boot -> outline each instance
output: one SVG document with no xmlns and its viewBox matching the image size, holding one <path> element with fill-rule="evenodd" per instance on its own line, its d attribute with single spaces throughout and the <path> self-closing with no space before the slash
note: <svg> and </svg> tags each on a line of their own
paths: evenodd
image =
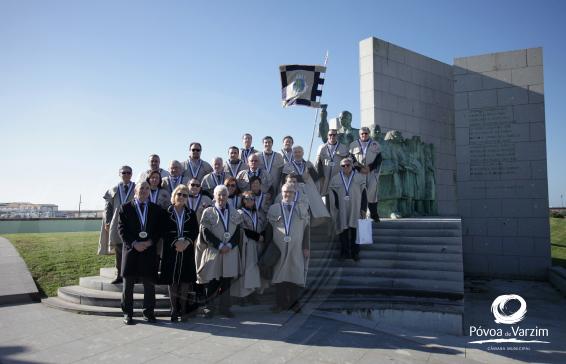
<svg viewBox="0 0 566 364">
<path fill-rule="evenodd" d="M 368 203 L 368 208 L 370 212 L 370 217 L 375 221 L 373 222 L 379 223 L 380 221 L 378 213 L 377 205 L 379 204 L 375 203 Z"/>
</svg>

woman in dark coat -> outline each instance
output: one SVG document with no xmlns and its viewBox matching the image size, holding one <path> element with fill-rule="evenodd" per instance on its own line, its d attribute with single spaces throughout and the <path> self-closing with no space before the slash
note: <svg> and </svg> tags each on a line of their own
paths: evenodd
<svg viewBox="0 0 566 364">
<path fill-rule="evenodd" d="M 196 214 L 186 204 L 189 193 L 189 187 L 181 184 L 174 189 L 171 199 L 172 205 L 168 208 L 163 222 L 164 238 L 160 282 L 168 285 L 171 304 L 171 322 L 178 322 L 180 317 L 185 318 L 189 291 L 193 288 L 196 281 L 196 273 L 194 253 L 194 243 L 198 234 L 198 224 Z"/>
</svg>

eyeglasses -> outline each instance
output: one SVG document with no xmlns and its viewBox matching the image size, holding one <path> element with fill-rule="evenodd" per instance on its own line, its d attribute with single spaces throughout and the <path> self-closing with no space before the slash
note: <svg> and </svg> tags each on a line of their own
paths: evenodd
<svg viewBox="0 0 566 364">
<path fill-rule="evenodd" d="M 181 192 L 177 193 L 176 192 L 176 196 L 187 198 L 188 196 L 188 194 L 184 193 L 179 193 Z"/>
<path fill-rule="evenodd" d="M 202 150 L 200 149 L 191 149 L 191 151 L 195 152 L 199 152 Z"/>
<path fill-rule="evenodd" d="M 363 135 L 368 135 L 368 133 L 366 132 L 363 132 L 359 134 Z"/>
<path fill-rule="evenodd" d="M 227 184 L 226 187 L 236 187 L 236 184 Z"/>
<path fill-rule="evenodd" d="M 130 171 L 124 171 L 120 173 L 123 175 L 130 175 L 133 173 Z"/>
<path fill-rule="evenodd" d="M 335 136 L 338 134 L 328 134 L 328 136 Z"/>
<path fill-rule="evenodd" d="M 193 187 L 199 187 L 202 185 L 198 184 L 191 183 L 190 186 Z"/>
<path fill-rule="evenodd" d="M 341 168 L 351 167 L 351 164 L 345 164 L 341 166 L 343 167 Z"/>
</svg>

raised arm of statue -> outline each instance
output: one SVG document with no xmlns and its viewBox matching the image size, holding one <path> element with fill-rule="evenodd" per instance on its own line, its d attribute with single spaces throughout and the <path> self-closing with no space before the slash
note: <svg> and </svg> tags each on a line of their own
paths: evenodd
<svg viewBox="0 0 566 364">
<path fill-rule="evenodd" d="M 329 126 L 327 118 L 327 105 L 325 104 L 321 104 L 320 118 L 319 129 L 319 136 L 322 140 L 324 144 L 327 142 Z"/>
</svg>

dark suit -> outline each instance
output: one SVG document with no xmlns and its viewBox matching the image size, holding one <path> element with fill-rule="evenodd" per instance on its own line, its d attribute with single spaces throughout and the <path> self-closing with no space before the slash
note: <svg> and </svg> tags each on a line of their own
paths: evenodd
<svg viewBox="0 0 566 364">
<path fill-rule="evenodd" d="M 147 220 L 145 230 L 149 236 L 145 239 L 141 239 L 138 234 L 141 232 L 141 224 L 136 211 L 135 201 L 131 201 L 121 206 L 119 214 L 120 219 L 119 224 L 119 232 L 123 242 L 123 247 L 122 276 L 124 280 L 122 296 L 122 308 L 123 312 L 129 315 L 133 315 L 133 290 L 136 278 L 141 278 L 144 285 L 144 314 L 153 314 L 155 305 L 155 282 L 157 281 L 158 269 L 158 257 L 156 245 L 162 235 L 160 224 L 163 218 L 164 210 L 156 204 L 147 201 Z M 133 246 L 134 241 L 150 240 L 154 243 L 142 252 L 138 252 Z"/>
</svg>

